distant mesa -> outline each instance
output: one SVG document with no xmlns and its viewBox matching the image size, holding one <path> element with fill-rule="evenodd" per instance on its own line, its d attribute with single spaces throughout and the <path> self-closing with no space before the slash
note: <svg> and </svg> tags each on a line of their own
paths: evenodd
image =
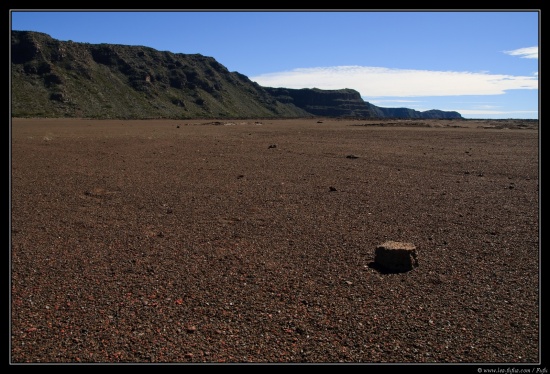
<svg viewBox="0 0 550 374">
<path fill-rule="evenodd" d="M 337 90 L 324 90 L 316 88 L 307 89 L 273 88 L 268 87 L 264 88 L 279 101 L 286 103 L 291 103 L 309 112 L 316 116 L 327 117 L 381 118 L 422 119 L 462 119 L 462 116 L 457 112 L 450 111 L 430 110 L 422 112 L 406 108 L 383 108 L 364 101 L 361 97 L 359 92 L 349 88 Z"/>
<path fill-rule="evenodd" d="M 463 119 L 459 113 L 434 110 L 422 112 L 406 108 L 381 108 L 364 101 L 356 90 L 346 88 L 339 90 L 323 90 L 315 88 L 297 89 L 262 87 L 239 72 L 231 72 L 213 58 L 195 54 L 185 54 L 160 51 L 143 46 L 80 43 L 56 40 L 47 34 L 28 31 L 11 31 L 11 69 L 12 117 L 69 117 L 111 119 L 142 119 L 237 118 L 304 118 L 323 117 L 423 119 Z"/>
</svg>

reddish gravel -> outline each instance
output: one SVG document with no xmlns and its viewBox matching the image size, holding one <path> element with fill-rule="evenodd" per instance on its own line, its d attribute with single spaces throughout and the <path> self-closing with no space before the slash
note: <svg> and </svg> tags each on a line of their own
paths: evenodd
<svg viewBox="0 0 550 374">
<path fill-rule="evenodd" d="M 539 172 L 539 133 L 537 127 L 506 123 L 446 121 L 398 122 L 316 120 L 170 121 L 13 120 L 11 131 L 11 363 L 201 363 L 505 363 L 509 365 L 540 363 Z M 381 273 L 373 263 L 375 246 L 387 240 L 410 242 L 417 247 L 419 266 L 408 273 Z"/>
</svg>

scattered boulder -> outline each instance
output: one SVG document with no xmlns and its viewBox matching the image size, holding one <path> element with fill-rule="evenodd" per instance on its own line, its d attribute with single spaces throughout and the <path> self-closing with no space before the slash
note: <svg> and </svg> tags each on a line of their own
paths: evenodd
<svg viewBox="0 0 550 374">
<path fill-rule="evenodd" d="M 411 243 L 392 241 L 386 241 L 375 248 L 375 262 L 379 267 L 391 272 L 404 272 L 409 271 L 418 266 L 417 254 L 415 245 Z"/>
<path fill-rule="evenodd" d="M 357 159 L 358 157 L 358 156 L 351 154 L 349 155 L 347 155 L 346 158 L 351 159 Z"/>
</svg>

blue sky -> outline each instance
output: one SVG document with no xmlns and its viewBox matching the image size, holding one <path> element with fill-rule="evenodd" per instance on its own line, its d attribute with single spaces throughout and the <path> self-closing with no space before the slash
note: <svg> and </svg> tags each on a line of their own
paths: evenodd
<svg viewBox="0 0 550 374">
<path fill-rule="evenodd" d="M 456 111 L 466 118 L 516 118 L 539 119 L 539 80 L 540 10 L 400 11 L 359 10 L 349 11 L 198 11 L 194 10 L 152 11 L 82 11 L 33 11 L 12 9 L 11 14 L 11 29 L 42 32 L 62 41 L 140 45 L 174 53 L 199 54 L 212 57 L 231 71 L 237 71 L 263 86 L 275 87 L 332 89 L 351 88 L 359 91 L 364 100 L 381 107 L 405 107 L 421 111 L 433 109 Z"/>
</svg>

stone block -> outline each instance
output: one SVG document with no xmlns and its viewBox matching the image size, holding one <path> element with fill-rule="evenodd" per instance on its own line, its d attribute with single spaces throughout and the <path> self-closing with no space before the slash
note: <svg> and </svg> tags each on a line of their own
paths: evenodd
<svg viewBox="0 0 550 374">
<path fill-rule="evenodd" d="M 411 243 L 392 241 L 386 241 L 375 248 L 375 262 L 377 265 L 385 270 L 392 272 L 404 272 L 409 271 L 418 266 L 417 254 L 415 245 Z"/>
</svg>

